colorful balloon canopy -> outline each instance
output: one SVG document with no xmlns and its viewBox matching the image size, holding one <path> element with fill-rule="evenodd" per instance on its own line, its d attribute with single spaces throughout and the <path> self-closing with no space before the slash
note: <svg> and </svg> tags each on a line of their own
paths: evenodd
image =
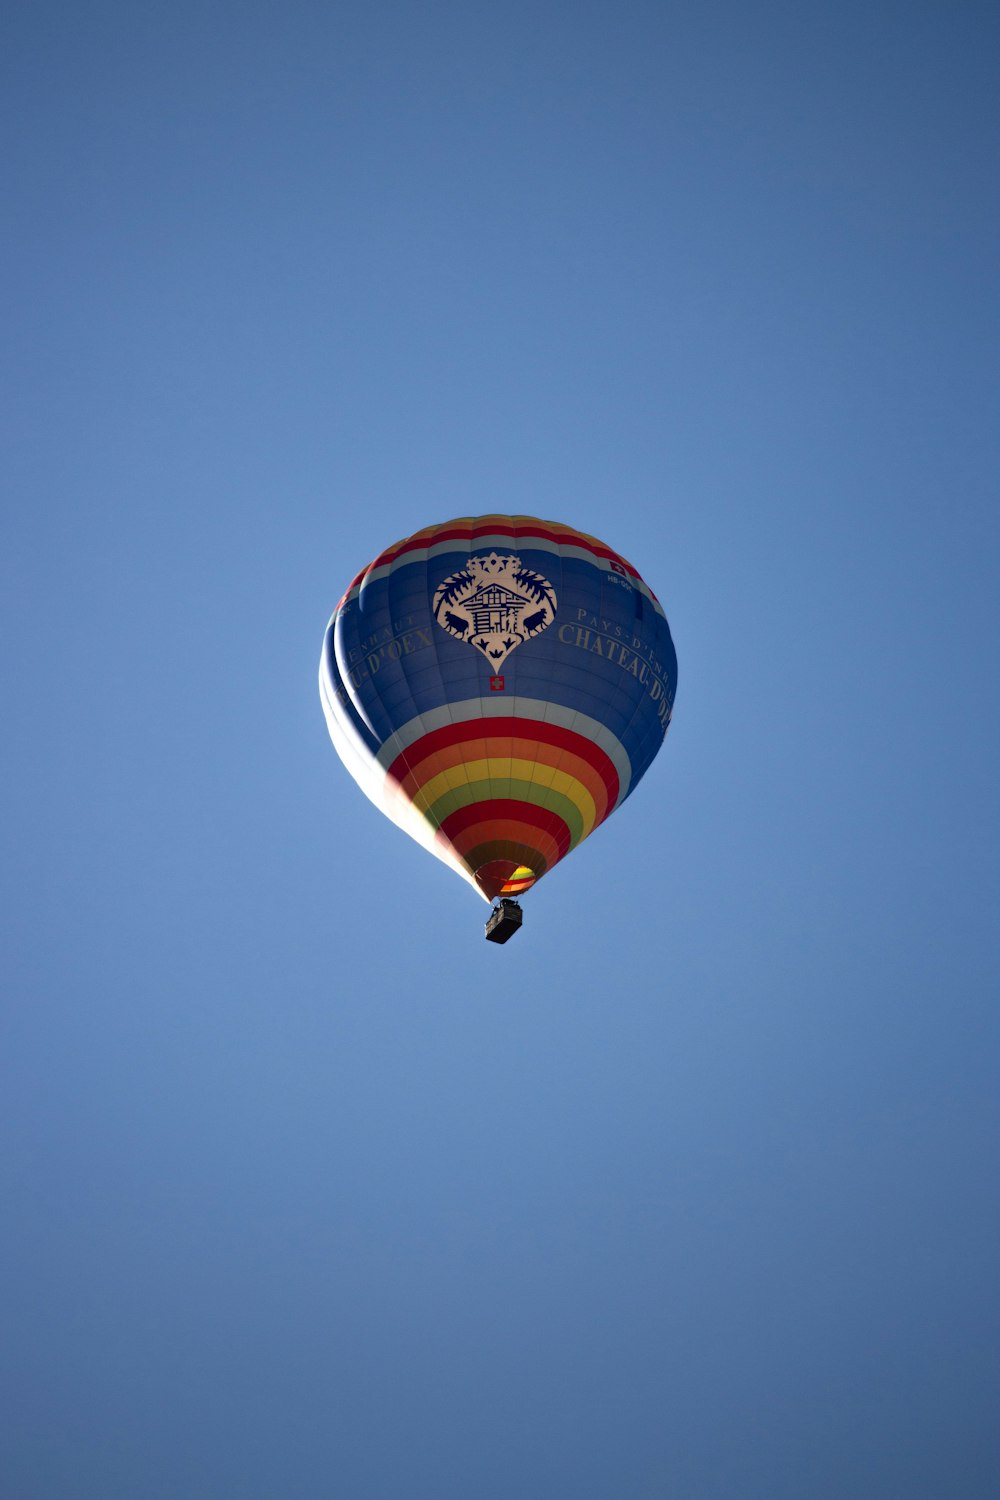
<svg viewBox="0 0 1000 1500">
<path fill-rule="evenodd" d="M 677 679 L 677 659 L 662 606 L 633 566 L 607 545 L 568 526 L 524 516 L 488 515 L 427 527 L 381 553 L 349 586 L 327 627 L 320 667 L 320 692 L 333 744 L 353 777 L 379 808 L 477 888 L 487 900 L 526 891 L 609 816 L 635 788 L 661 746 L 670 720 Z"/>
</svg>

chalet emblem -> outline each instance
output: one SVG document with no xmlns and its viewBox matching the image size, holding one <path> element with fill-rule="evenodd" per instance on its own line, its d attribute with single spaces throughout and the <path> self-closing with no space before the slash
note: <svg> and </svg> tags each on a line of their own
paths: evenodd
<svg viewBox="0 0 1000 1500">
<path fill-rule="evenodd" d="M 436 622 L 454 638 L 472 645 L 485 657 L 495 679 L 507 657 L 519 645 L 542 632 L 554 618 L 557 602 L 553 587 L 542 575 L 523 565 L 519 556 L 493 553 L 482 556 L 470 557 L 465 567 L 444 580 L 435 593 L 432 606 Z"/>
</svg>

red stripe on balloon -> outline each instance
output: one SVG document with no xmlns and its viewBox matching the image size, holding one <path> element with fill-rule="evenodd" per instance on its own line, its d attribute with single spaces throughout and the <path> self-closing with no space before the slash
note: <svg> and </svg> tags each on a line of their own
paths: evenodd
<svg viewBox="0 0 1000 1500">
<path fill-rule="evenodd" d="M 534 739 L 580 756 L 592 766 L 607 788 L 609 810 L 616 805 L 620 787 L 618 775 L 610 758 L 593 741 L 550 722 L 518 717 L 497 717 L 489 716 L 446 725 L 419 738 L 395 759 L 388 768 L 387 776 L 399 785 L 404 783 L 413 766 L 438 751 L 459 743 L 475 741 L 492 741 L 508 736 Z"/>
<path fill-rule="evenodd" d="M 488 863 L 503 863 L 505 879 L 530 856 L 534 861 L 533 868 L 536 882 L 551 867 L 546 861 L 542 851 L 515 839 L 488 838 L 478 845 L 469 848 L 461 858 L 468 868 L 475 873 L 483 870 Z"/>
<path fill-rule="evenodd" d="M 492 739 L 487 736 L 470 747 L 469 742 L 455 743 L 435 749 L 427 759 L 413 759 L 410 752 L 405 753 L 410 768 L 398 788 L 400 795 L 412 801 L 431 779 L 444 772 L 467 767 L 475 759 L 524 759 L 538 766 L 562 771 L 581 786 L 593 800 L 595 812 L 594 826 L 602 822 L 609 813 L 608 788 L 591 761 L 572 751 L 556 747 L 531 735 L 530 721 L 525 721 L 526 727 L 523 733 Z"/>
<path fill-rule="evenodd" d="M 511 869 L 528 862 L 539 878 L 559 863 L 563 855 L 551 834 L 523 823 L 510 821 L 499 824 L 491 818 L 480 824 L 474 824 L 456 835 L 454 845 L 439 832 L 437 840 L 461 861 L 469 871 L 474 873 L 486 863 L 502 857 L 513 860 Z"/>
<path fill-rule="evenodd" d="M 449 540 L 471 541 L 479 537 L 497 535 L 509 536 L 524 547 L 531 537 L 539 537 L 561 546 L 569 545 L 578 546 L 605 560 L 617 563 L 636 579 L 643 581 L 637 570 L 618 554 L 580 533 L 552 531 L 537 523 L 516 527 L 509 521 L 502 520 L 473 526 L 457 527 L 445 525 L 438 531 L 429 535 L 417 535 L 381 553 L 369 567 L 376 568 L 387 565 L 410 551 L 421 550 Z"/>
<path fill-rule="evenodd" d="M 468 858 L 467 862 L 479 887 L 491 901 L 501 895 L 519 894 L 535 883 L 535 877 L 515 883 L 510 877 L 517 866 L 511 859 L 495 852 L 491 847 L 480 854 L 474 851 Z"/>
<path fill-rule="evenodd" d="M 497 837 L 502 838 L 507 834 L 507 826 L 516 825 L 535 831 L 536 835 L 554 841 L 560 859 L 568 852 L 572 842 L 571 831 L 561 818 L 528 802 L 515 799 L 491 799 L 458 808 L 440 823 L 439 831 L 449 842 L 458 847 L 462 832 L 489 824 L 495 827 Z"/>
</svg>

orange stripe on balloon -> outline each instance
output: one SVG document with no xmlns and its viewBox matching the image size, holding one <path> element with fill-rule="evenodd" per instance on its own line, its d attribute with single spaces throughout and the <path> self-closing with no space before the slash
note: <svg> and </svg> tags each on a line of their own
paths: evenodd
<svg viewBox="0 0 1000 1500">
<path fill-rule="evenodd" d="M 561 762 L 557 765 L 525 757 L 492 757 L 488 760 L 468 760 L 442 770 L 431 766 L 426 780 L 416 787 L 409 799 L 411 805 L 432 823 L 440 821 L 438 807 L 442 805 L 447 809 L 451 798 L 469 784 L 480 785 L 479 801 L 502 794 L 499 784 L 508 780 L 519 783 L 517 796 L 541 808 L 548 808 L 547 799 L 551 794 L 572 803 L 580 819 L 579 839 L 586 838 L 604 815 L 603 803 L 596 804 L 591 790 Z"/>
<path fill-rule="evenodd" d="M 497 798 L 458 808 L 444 819 L 440 829 L 453 842 L 455 835 L 473 824 L 480 824 L 488 819 L 505 824 L 512 821 L 522 822 L 530 827 L 541 827 L 541 817 L 554 826 L 554 837 L 564 853 L 571 847 L 572 839 L 570 830 L 563 820 L 546 810 L 519 799 L 509 798 Z"/>
<path fill-rule="evenodd" d="M 487 819 L 450 834 L 442 830 L 437 831 L 436 840 L 451 849 L 472 872 L 487 859 L 497 857 L 497 852 L 510 855 L 518 864 L 530 862 L 540 874 L 558 862 L 568 850 L 561 848 L 552 835 L 532 824 L 511 819 Z"/>
<path fill-rule="evenodd" d="M 405 752 L 406 766 L 400 765 L 405 756 L 398 757 L 388 773 L 390 777 L 403 773 L 397 784 L 399 792 L 411 801 L 420 789 L 435 776 L 478 759 L 509 758 L 529 760 L 565 772 L 578 780 L 592 796 L 596 811 L 595 827 L 605 819 L 613 803 L 607 780 L 595 768 L 593 762 L 574 752 L 521 733 L 500 739 L 491 735 L 481 735 L 473 740 L 467 737 L 453 743 L 441 745 L 421 757 L 420 750 L 425 740 L 419 740 Z"/>
<path fill-rule="evenodd" d="M 591 740 L 548 721 L 511 715 L 472 719 L 442 726 L 417 740 L 395 759 L 388 768 L 387 776 L 401 783 L 414 764 L 425 756 L 453 745 L 468 742 L 485 746 L 487 739 L 502 746 L 512 743 L 514 737 L 527 737 L 532 744 L 545 745 L 578 755 L 591 765 L 605 783 L 610 806 L 616 805 L 620 789 L 618 774 L 610 757 Z M 506 752 L 501 748 L 493 752 L 501 755 Z"/>
<path fill-rule="evenodd" d="M 465 868 L 475 874 L 480 874 L 485 866 L 502 862 L 505 866 L 503 873 L 506 880 L 510 865 L 515 865 L 528 855 L 536 861 L 536 880 L 541 878 L 549 867 L 538 849 L 530 850 L 524 844 L 502 839 L 492 839 L 469 849 L 460 861 Z"/>
</svg>

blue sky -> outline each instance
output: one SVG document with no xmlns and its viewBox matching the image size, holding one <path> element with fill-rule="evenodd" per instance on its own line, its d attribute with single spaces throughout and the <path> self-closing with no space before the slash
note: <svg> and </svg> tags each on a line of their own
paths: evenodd
<svg viewBox="0 0 1000 1500">
<path fill-rule="evenodd" d="M 459 1497 L 985 1497 L 997 1494 L 998 803 L 997 18 L 987 5 L 641 4 L 55 5 L 10 8 L 0 49 L 4 205 L 3 946 L 2 1489 L 17 1500 Z M 482 942 L 483 903 L 368 805 L 328 745 L 315 682 L 323 628 L 347 581 L 380 549 L 423 525 L 490 510 L 530 512 L 596 533 L 633 560 L 667 606 L 681 667 L 667 746 L 630 802 L 525 902 L 525 929 L 504 949 Z"/>
</svg>

